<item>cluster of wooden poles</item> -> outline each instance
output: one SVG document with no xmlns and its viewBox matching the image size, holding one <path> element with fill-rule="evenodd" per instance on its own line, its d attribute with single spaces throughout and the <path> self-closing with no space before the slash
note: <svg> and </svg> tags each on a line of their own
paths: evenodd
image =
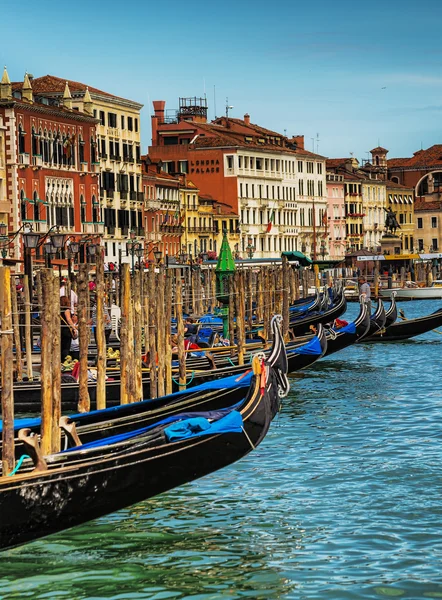
<svg viewBox="0 0 442 600">
<path fill-rule="evenodd" d="M 112 303 L 119 305 L 121 311 L 120 338 L 120 404 L 143 400 L 143 354 L 150 374 L 150 397 L 155 398 L 172 392 L 172 378 L 177 377 L 180 389 L 185 389 L 187 381 L 184 314 L 202 315 L 218 306 L 216 273 L 213 269 L 208 271 L 155 268 L 131 273 L 128 263 L 123 265 L 113 285 L 104 272 L 104 254 L 97 253 L 95 266 L 96 334 L 97 355 L 96 360 L 96 409 L 106 408 L 106 376 L 105 299 L 107 295 L 106 309 Z M 306 296 L 309 282 L 307 272 L 296 272 L 285 259 L 281 266 L 237 271 L 230 276 L 228 290 L 228 323 L 231 354 L 237 352 L 239 364 L 244 364 L 246 338 L 256 332 L 258 321 L 261 335 L 266 341 L 270 335 L 270 322 L 273 314 L 282 312 L 284 333 L 289 334 L 289 304 L 300 296 L 300 282 Z M 1 395 L 3 426 L 3 473 L 8 475 L 14 467 L 13 433 L 14 411 L 14 380 L 20 381 L 25 377 L 32 381 L 32 349 L 31 300 L 26 279 L 22 280 L 24 300 L 20 299 L 22 310 L 20 315 L 14 276 L 8 267 L 0 267 L 1 365 Z M 41 447 L 44 455 L 60 451 L 61 381 L 60 354 L 61 333 L 59 276 L 51 268 L 41 268 L 36 275 L 36 294 L 40 318 L 41 362 L 40 368 L 41 396 Z M 88 385 L 88 349 L 90 338 L 90 292 L 89 287 L 90 265 L 81 263 L 76 279 L 79 349 L 79 412 L 90 411 Z M 176 320 L 178 367 L 172 368 L 171 323 Z M 66 295 L 70 297 L 70 282 L 66 282 Z M 21 354 L 24 337 L 25 357 Z M 24 327 L 24 336 L 20 334 L 20 327 Z"/>
</svg>

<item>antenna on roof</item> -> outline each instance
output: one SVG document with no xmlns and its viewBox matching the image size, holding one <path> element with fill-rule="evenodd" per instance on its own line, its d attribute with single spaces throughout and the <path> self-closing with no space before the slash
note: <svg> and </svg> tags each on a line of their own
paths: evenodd
<svg viewBox="0 0 442 600">
<path fill-rule="evenodd" d="M 311 138 L 312 144 L 312 151 L 315 152 L 315 138 L 313 137 Z"/>
<path fill-rule="evenodd" d="M 214 119 L 218 118 L 217 117 L 216 112 L 216 88 L 214 84 L 213 88 L 214 98 Z"/>
<path fill-rule="evenodd" d="M 230 110 L 234 108 L 234 107 L 228 104 L 228 99 L 226 96 L 226 118 L 228 118 L 229 109 Z"/>
<path fill-rule="evenodd" d="M 319 133 L 317 133 L 316 136 L 316 153 L 318 153 L 319 147 L 319 141 L 320 141 L 319 137 Z"/>
</svg>

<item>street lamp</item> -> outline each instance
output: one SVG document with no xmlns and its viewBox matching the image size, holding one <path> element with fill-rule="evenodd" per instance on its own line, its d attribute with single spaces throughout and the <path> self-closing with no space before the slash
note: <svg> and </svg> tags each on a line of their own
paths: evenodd
<svg viewBox="0 0 442 600">
<path fill-rule="evenodd" d="M 49 239 L 48 241 L 44 243 L 43 247 L 46 260 L 46 267 L 49 268 L 51 267 L 51 258 L 57 253 L 57 249 L 52 243 Z"/>
<path fill-rule="evenodd" d="M 0 240 L 1 254 L 3 259 L 5 259 L 7 255 L 8 251 L 7 249 L 9 245 L 9 238 L 7 235 L 7 224 L 2 222 L 1 224 L 0 222 Z"/>
<path fill-rule="evenodd" d="M 246 247 L 246 251 L 249 257 L 249 259 L 252 259 L 254 254 L 256 250 L 256 247 L 252 245 L 253 241 L 251 237 L 249 237 L 248 240 L 248 244 Z"/>
<path fill-rule="evenodd" d="M 67 250 L 68 272 L 68 276 L 70 281 L 72 282 L 72 259 L 76 260 L 75 259 L 79 252 L 80 248 L 80 244 L 74 239 L 73 241 L 68 239 Z"/>
<path fill-rule="evenodd" d="M 162 252 L 158 248 L 154 248 L 153 252 L 155 260 L 157 264 L 160 264 L 162 256 Z"/>
<path fill-rule="evenodd" d="M 186 264 L 188 259 L 188 254 L 184 252 L 180 253 L 179 257 L 181 264 Z"/>
<path fill-rule="evenodd" d="M 327 252 L 327 249 L 324 243 L 321 244 L 320 252 L 323 260 L 325 260 L 325 256 Z"/>
<path fill-rule="evenodd" d="M 26 227 L 26 232 L 22 234 L 25 253 L 24 256 L 24 272 L 28 277 L 28 284 L 30 297 L 32 300 L 33 286 L 33 279 L 32 254 L 32 250 L 37 248 L 40 240 L 40 235 L 34 232 L 31 224 L 26 223 L 23 227 Z"/>
</svg>

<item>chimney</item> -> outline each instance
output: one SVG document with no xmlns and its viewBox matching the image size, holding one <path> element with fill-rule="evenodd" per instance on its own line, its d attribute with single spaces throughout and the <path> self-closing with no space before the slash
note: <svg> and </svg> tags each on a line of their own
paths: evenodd
<svg viewBox="0 0 442 600">
<path fill-rule="evenodd" d="M 295 144 L 297 148 L 303 150 L 305 149 L 304 140 L 304 135 L 296 135 L 294 136 L 293 136 L 291 141 Z"/>
<path fill-rule="evenodd" d="M 151 116 L 152 143 L 153 146 L 159 145 L 159 141 L 157 133 L 158 129 L 158 124 L 164 122 L 165 111 L 165 107 L 166 101 L 153 101 L 154 115 Z"/>
<path fill-rule="evenodd" d="M 244 121 L 245 125 L 250 125 L 250 116 L 247 112 L 244 116 Z"/>
<path fill-rule="evenodd" d="M 153 101 L 154 113 L 156 118 L 157 117 L 158 118 L 160 123 L 165 121 L 164 120 L 165 110 L 165 106 L 166 102 L 164 101 Z"/>
</svg>

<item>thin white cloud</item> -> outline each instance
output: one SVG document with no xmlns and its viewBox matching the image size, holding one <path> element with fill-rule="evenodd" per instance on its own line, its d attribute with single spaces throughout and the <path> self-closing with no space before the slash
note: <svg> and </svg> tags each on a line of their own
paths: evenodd
<svg viewBox="0 0 442 600">
<path fill-rule="evenodd" d="M 414 73 L 394 73 L 392 74 L 386 74 L 382 77 L 382 81 L 385 81 L 385 85 L 393 83 L 405 84 L 418 86 L 422 85 L 435 86 L 442 86 L 442 76 L 437 76 Z"/>
</svg>

